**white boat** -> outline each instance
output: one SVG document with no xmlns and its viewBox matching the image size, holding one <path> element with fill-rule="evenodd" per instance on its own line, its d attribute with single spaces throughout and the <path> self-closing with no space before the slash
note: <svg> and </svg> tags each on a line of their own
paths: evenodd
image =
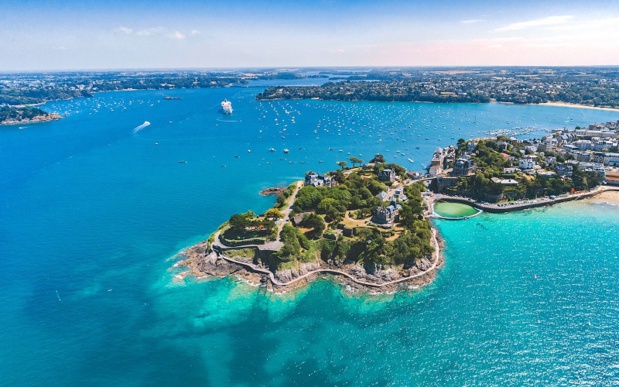
<svg viewBox="0 0 619 387">
<path fill-rule="evenodd" d="M 140 131 L 146 127 L 150 125 L 151 125 L 149 121 L 144 121 L 144 123 L 140 125 L 135 128 L 134 128 L 133 132 L 136 133 Z"/>
<path fill-rule="evenodd" d="M 289 151 L 287 148 L 282 151 L 286 154 L 290 152 Z"/>
<path fill-rule="evenodd" d="M 226 99 L 225 100 L 221 102 L 221 109 L 224 114 L 229 115 L 227 114 L 232 114 L 233 110 L 232 107 L 231 102 Z"/>
</svg>

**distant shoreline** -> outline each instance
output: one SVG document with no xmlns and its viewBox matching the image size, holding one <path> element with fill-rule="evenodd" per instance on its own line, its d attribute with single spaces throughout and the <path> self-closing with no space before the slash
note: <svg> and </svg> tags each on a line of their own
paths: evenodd
<svg viewBox="0 0 619 387">
<path fill-rule="evenodd" d="M 619 108 L 605 107 L 599 107 L 581 104 L 562 102 L 526 103 L 522 104 L 508 101 L 499 101 L 493 100 L 486 102 L 456 101 L 422 101 L 414 100 L 408 101 L 386 100 L 360 99 L 347 100 L 335 99 L 327 99 L 319 97 L 311 98 L 294 97 L 292 98 L 276 97 L 274 98 L 256 98 L 257 101 L 282 101 L 289 100 L 293 101 L 316 100 L 330 102 L 362 102 L 397 103 L 413 103 L 436 104 L 477 104 L 481 105 L 494 103 L 503 105 L 516 106 L 540 106 L 563 107 L 595 110 L 619 112 Z"/>
<path fill-rule="evenodd" d="M 33 117 L 32 119 L 16 120 L 7 120 L 0 122 L 0 126 L 9 126 L 22 125 L 35 124 L 54 121 L 62 119 L 62 116 L 56 113 L 50 113 L 50 114 Z"/>
<path fill-rule="evenodd" d="M 619 112 L 619 108 L 603 107 L 599 107 L 580 104 L 576 104 L 563 102 L 544 102 L 546 103 L 532 104 L 531 105 L 560 107 L 579 108 L 597 110 L 610 111 Z"/>
</svg>

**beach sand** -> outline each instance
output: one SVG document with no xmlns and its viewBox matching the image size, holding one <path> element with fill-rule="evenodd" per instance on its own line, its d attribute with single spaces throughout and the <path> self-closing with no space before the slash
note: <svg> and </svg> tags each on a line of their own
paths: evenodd
<svg viewBox="0 0 619 387">
<path fill-rule="evenodd" d="M 566 107 L 577 108 L 581 108 L 599 110 L 614 111 L 619 112 L 619 108 L 602 107 L 598 107 L 585 105 L 568 103 L 560 102 L 548 102 L 544 103 L 541 103 L 537 105 L 544 106 Z"/>
<path fill-rule="evenodd" d="M 619 205 L 619 191 L 607 191 L 588 199 L 586 200 L 588 200 L 595 203 L 606 203 L 610 204 Z"/>
</svg>

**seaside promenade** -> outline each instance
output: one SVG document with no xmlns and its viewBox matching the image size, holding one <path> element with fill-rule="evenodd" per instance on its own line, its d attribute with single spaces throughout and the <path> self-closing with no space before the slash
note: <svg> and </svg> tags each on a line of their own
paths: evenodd
<svg viewBox="0 0 619 387">
<path fill-rule="evenodd" d="M 379 288 L 397 284 L 417 278 L 421 277 L 434 271 L 438 266 L 440 262 L 440 246 L 438 242 L 436 229 L 432 229 L 432 243 L 435 250 L 433 256 L 433 261 L 431 266 L 427 269 L 418 273 L 405 277 L 390 281 L 377 283 L 368 282 L 358 279 L 346 272 L 340 270 L 328 268 L 323 268 L 310 271 L 287 282 L 281 282 L 275 278 L 274 273 L 265 268 L 250 263 L 237 260 L 226 256 L 224 251 L 218 246 L 213 249 L 218 258 L 224 259 L 228 262 L 242 266 L 252 271 L 268 275 L 271 282 L 278 287 L 286 287 L 315 274 L 327 274 L 340 275 L 345 277 L 357 284 L 368 287 Z"/>
<path fill-rule="evenodd" d="M 566 194 L 560 195 L 554 198 L 547 197 L 504 203 L 491 203 L 475 200 L 467 197 L 446 195 L 442 194 L 427 194 L 424 198 L 428 204 L 428 215 L 434 215 L 434 204 L 441 201 L 448 201 L 467 204 L 486 212 L 495 213 L 504 213 L 523 210 L 556 204 L 575 200 L 579 200 L 592 197 L 600 194 L 604 192 L 615 191 L 619 192 L 619 187 L 615 186 L 599 186 L 589 191 L 572 194 Z"/>
</svg>

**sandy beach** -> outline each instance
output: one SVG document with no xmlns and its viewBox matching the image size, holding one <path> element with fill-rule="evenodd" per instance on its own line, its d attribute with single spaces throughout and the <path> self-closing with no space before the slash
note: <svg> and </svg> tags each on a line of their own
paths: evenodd
<svg viewBox="0 0 619 387">
<path fill-rule="evenodd" d="M 591 202 L 598 203 L 606 203 L 615 205 L 619 205 L 619 191 L 607 191 L 602 193 L 601 193 L 587 200 Z"/>
<path fill-rule="evenodd" d="M 619 112 L 619 108 L 602 107 L 598 107 L 579 104 L 566 103 L 562 102 L 548 102 L 544 103 L 541 103 L 536 105 L 545 106 L 565 107 L 576 108 L 581 108 L 598 110 L 613 111 Z"/>
</svg>

